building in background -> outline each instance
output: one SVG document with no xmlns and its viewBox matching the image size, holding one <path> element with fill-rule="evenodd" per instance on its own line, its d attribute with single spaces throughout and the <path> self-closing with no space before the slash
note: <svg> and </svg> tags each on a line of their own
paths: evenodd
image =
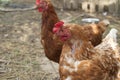
<svg viewBox="0 0 120 80">
<path fill-rule="evenodd" d="M 106 12 L 112 14 L 119 14 L 120 16 L 120 0 L 53 0 L 54 5 L 58 8 L 61 8 L 69 10 L 83 10 L 83 11 L 92 13 L 97 12 L 101 12 L 99 13 Z"/>
</svg>

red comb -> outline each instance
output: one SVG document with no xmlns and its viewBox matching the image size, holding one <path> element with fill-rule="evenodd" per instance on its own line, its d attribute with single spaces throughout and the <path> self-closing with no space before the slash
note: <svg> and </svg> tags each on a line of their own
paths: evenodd
<svg viewBox="0 0 120 80">
<path fill-rule="evenodd" d="M 62 27 L 64 23 L 63 21 L 61 21 L 57 22 L 54 26 L 56 27 L 53 28 L 53 32 L 56 33 L 58 30 L 59 32 L 60 27 Z"/>
<path fill-rule="evenodd" d="M 39 5 L 40 4 L 40 0 L 36 0 L 36 5 Z"/>
<path fill-rule="evenodd" d="M 63 21 L 60 21 L 58 22 L 53 26 L 58 27 L 62 27 L 64 23 Z"/>
</svg>

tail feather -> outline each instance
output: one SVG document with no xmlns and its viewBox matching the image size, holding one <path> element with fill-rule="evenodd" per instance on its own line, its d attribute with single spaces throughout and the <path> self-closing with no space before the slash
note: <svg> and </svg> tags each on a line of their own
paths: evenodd
<svg viewBox="0 0 120 80">
<path fill-rule="evenodd" d="M 118 45 L 117 42 L 117 34 L 118 30 L 114 28 L 112 28 L 108 34 L 103 40 L 103 42 L 104 42 L 111 45 L 112 49 L 115 50 L 117 45 Z"/>
<path fill-rule="evenodd" d="M 113 57 L 120 59 L 120 48 L 117 42 L 117 34 L 118 30 L 114 28 L 112 28 L 108 34 L 104 39 L 104 41 L 103 39 L 104 44 L 111 45 L 108 47 L 111 47 L 115 53 L 115 56 Z"/>
<path fill-rule="evenodd" d="M 112 42 L 117 42 L 117 34 L 118 30 L 114 28 L 112 28 L 108 34 L 104 39 L 103 42 L 104 40 L 108 40 L 108 41 L 112 39 L 114 41 Z"/>
<path fill-rule="evenodd" d="M 117 38 L 117 33 L 118 31 L 117 30 L 113 28 L 113 29 L 110 30 L 110 31 L 107 35 L 102 41 L 102 43 L 95 47 L 97 48 L 106 50 L 110 48 L 112 48 L 116 53 L 116 51 L 118 47 Z"/>
<path fill-rule="evenodd" d="M 114 58 L 118 59 L 118 63 L 119 69 L 117 76 L 119 79 L 117 80 L 120 80 L 120 61 L 119 63 L 120 57 L 120 48 L 117 42 L 117 34 L 118 30 L 114 28 L 112 28 L 108 34 L 103 40 L 101 44 L 96 47 L 97 48 L 104 50 L 109 50 L 107 49 L 112 48 L 112 51 L 114 51 Z M 111 53 L 110 52 L 110 54 L 111 54 Z"/>
</svg>

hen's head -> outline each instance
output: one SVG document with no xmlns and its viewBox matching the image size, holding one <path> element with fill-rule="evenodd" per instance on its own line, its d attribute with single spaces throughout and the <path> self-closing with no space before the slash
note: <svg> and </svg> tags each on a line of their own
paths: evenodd
<svg viewBox="0 0 120 80">
<path fill-rule="evenodd" d="M 43 12 L 43 11 L 47 10 L 48 6 L 48 1 L 46 0 L 36 0 L 36 4 L 39 12 Z"/>
<path fill-rule="evenodd" d="M 57 22 L 54 26 L 53 31 L 53 33 L 54 33 L 59 37 L 61 37 L 59 38 L 63 41 L 65 41 L 69 39 L 71 35 L 70 31 L 66 28 L 64 26 L 64 22 L 62 21 Z"/>
</svg>

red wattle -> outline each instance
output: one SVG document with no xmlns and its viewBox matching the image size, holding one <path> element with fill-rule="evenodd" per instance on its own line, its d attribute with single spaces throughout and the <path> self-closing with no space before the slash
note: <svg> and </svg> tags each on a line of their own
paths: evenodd
<svg viewBox="0 0 120 80">
<path fill-rule="evenodd" d="M 41 12 L 44 10 L 42 8 L 38 8 L 38 11 Z"/>
<path fill-rule="evenodd" d="M 53 29 L 53 33 L 57 33 L 55 32 L 59 31 L 59 28 L 54 27 Z"/>
</svg>

